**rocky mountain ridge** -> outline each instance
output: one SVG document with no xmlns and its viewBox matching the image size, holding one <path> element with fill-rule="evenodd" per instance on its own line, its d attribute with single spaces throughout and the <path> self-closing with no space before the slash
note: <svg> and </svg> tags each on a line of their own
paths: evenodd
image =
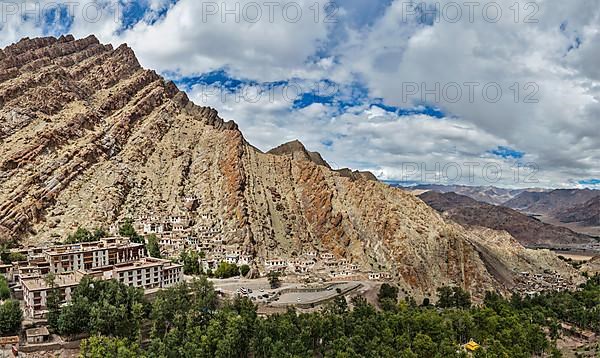
<svg viewBox="0 0 600 358">
<path fill-rule="evenodd" d="M 441 193 L 456 193 L 460 195 L 466 196 L 478 201 L 495 205 L 501 205 L 510 200 L 525 192 L 536 193 L 541 193 L 548 190 L 538 188 L 516 189 L 509 189 L 490 186 L 477 186 L 455 185 L 427 184 L 422 184 L 408 187 L 404 187 L 408 190 L 424 192 L 427 191 L 433 191 Z"/>
<path fill-rule="evenodd" d="M 508 207 L 522 211 L 538 214 L 542 214 L 550 216 L 554 216 L 559 212 L 567 210 L 576 206 L 583 205 L 590 200 L 600 196 L 600 190 L 582 189 L 558 189 L 553 191 L 535 193 L 531 192 L 524 192 L 503 204 Z"/>
<path fill-rule="evenodd" d="M 58 38 L 25 39 L 0 51 L 0 240 L 32 244 L 59 240 L 79 227 L 105 227 L 123 218 L 135 218 L 155 212 L 168 213 L 178 208 L 182 198 L 192 196 L 200 199 L 195 211 L 213 214 L 222 224 L 222 239 L 261 260 L 282 257 L 295 257 L 306 251 L 328 252 L 357 264 L 364 271 L 385 271 L 391 273 L 394 281 L 416 296 L 431 294 L 441 285 L 457 284 L 478 295 L 489 289 L 510 292 L 510 274 L 520 270 L 538 271 L 550 268 L 575 281 L 579 279 L 575 271 L 548 252 L 526 250 L 505 233 L 467 229 L 443 217 L 413 195 L 359 175 L 352 178 L 332 170 L 315 156 L 278 155 L 262 153 L 247 143 L 235 123 L 224 121 L 213 108 L 195 106 L 184 93 L 152 71 L 141 68 L 132 50 L 125 45 L 115 48 L 102 44 L 93 36 L 79 40 L 67 36 Z M 505 268 L 501 273 L 493 268 L 499 265 Z M 506 252 L 518 252 L 503 258 Z"/>
<path fill-rule="evenodd" d="M 446 216 L 457 222 L 465 225 L 480 226 L 496 230 L 502 230 L 508 232 L 523 245 L 528 246 L 557 248 L 570 247 L 574 245 L 596 243 L 596 239 L 589 236 L 577 233 L 565 228 L 544 223 L 537 219 L 526 215 L 510 208 L 479 202 L 469 197 L 453 193 L 441 193 L 429 191 L 418 196 L 426 203 Z"/>
<path fill-rule="evenodd" d="M 600 196 L 597 196 L 584 203 L 565 209 L 558 210 L 555 214 L 556 218 L 565 223 L 580 223 L 586 226 L 600 226 Z"/>
</svg>

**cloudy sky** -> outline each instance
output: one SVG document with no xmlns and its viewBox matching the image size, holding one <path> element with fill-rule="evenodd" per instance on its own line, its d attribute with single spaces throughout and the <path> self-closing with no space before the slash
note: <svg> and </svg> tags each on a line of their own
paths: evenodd
<svg viewBox="0 0 600 358">
<path fill-rule="evenodd" d="M 113 0 L 49 1 L 2 0 L 0 46 L 5 46 L 22 38 L 71 33 L 80 38 L 94 33 L 102 42 L 118 45 L 126 41 L 136 52 L 143 66 L 151 68 L 176 82 L 198 104 L 216 107 L 223 118 L 236 120 L 248 141 L 264 151 L 297 137 L 311 150 L 319 151 L 332 166 L 370 170 L 382 179 L 415 182 L 486 184 L 510 187 L 600 187 L 600 65 L 600 8 L 596 0 L 502 0 L 474 2 L 387 0 L 348 0 L 246 1 L 156 0 L 122 1 Z"/>
</svg>

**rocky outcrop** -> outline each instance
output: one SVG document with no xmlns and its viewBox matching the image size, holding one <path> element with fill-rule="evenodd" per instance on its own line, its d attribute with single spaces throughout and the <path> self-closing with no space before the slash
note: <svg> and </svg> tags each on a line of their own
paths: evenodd
<svg viewBox="0 0 600 358">
<path fill-rule="evenodd" d="M 93 36 L 78 41 L 69 36 L 59 38 L 25 39 L 3 50 L 0 59 L 0 240 L 36 243 L 58 240 L 79 227 L 106 227 L 117 220 L 157 212 L 170 212 L 178 208 L 183 197 L 193 196 L 199 198 L 192 210 L 210 214 L 222 222 L 224 242 L 238 244 L 261 259 L 296 256 L 306 251 L 329 252 L 358 264 L 364 271 L 389 271 L 401 286 L 415 294 L 433 294 L 440 285 L 458 284 L 478 295 L 489 289 L 507 290 L 485 263 L 493 253 L 483 257 L 479 245 L 495 233 L 471 231 L 444 218 L 413 195 L 373 180 L 364 180 L 331 170 L 324 160 L 294 142 L 265 155 L 248 144 L 234 122 L 224 122 L 214 109 L 196 106 L 172 84 L 151 71 L 141 68 L 132 50 L 125 45 L 115 48 L 101 44 Z M 534 262 L 538 260 L 515 242 L 499 238 L 497 246 L 514 250 Z"/>
<path fill-rule="evenodd" d="M 339 169 L 335 171 L 338 173 L 342 176 L 349 178 L 353 180 L 367 180 L 378 181 L 377 177 L 372 173 L 368 171 L 357 171 L 359 170 L 352 171 L 351 169 L 347 168 L 342 168 L 344 169 Z"/>
<path fill-rule="evenodd" d="M 287 156 L 293 159 L 307 160 L 319 165 L 330 168 L 329 164 L 326 162 L 318 152 L 312 152 L 308 151 L 302 143 L 297 140 L 293 140 L 295 141 L 288 142 L 281 145 L 268 151 L 268 154 L 279 155 Z"/>
</svg>

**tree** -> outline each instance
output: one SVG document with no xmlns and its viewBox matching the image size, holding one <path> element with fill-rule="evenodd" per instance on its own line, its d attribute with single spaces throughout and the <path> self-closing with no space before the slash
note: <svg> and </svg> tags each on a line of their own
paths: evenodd
<svg viewBox="0 0 600 358">
<path fill-rule="evenodd" d="M 326 305 L 325 310 L 330 313 L 334 314 L 338 314 L 340 315 L 346 313 L 348 308 L 348 305 L 345 297 L 341 295 L 338 295 Z"/>
<path fill-rule="evenodd" d="M 58 333 L 61 335 L 71 336 L 82 333 L 86 333 L 90 331 L 90 305 L 87 300 L 79 299 L 78 300 L 74 300 L 69 304 L 62 308 L 56 324 Z"/>
<path fill-rule="evenodd" d="M 152 234 L 147 237 L 148 246 L 147 244 L 147 249 L 150 256 L 156 258 L 161 258 L 160 248 L 158 239 L 155 234 Z"/>
<path fill-rule="evenodd" d="M 245 265 L 240 266 L 239 270 L 241 275 L 244 276 L 245 276 L 249 273 L 250 269 L 249 265 L 243 264 Z"/>
<path fill-rule="evenodd" d="M 23 254 L 19 252 L 10 252 L 7 246 L 3 244 L 1 248 L 0 249 L 0 258 L 4 264 L 10 264 L 14 262 L 26 261 L 27 257 Z"/>
<path fill-rule="evenodd" d="M 418 333 L 414 339 L 413 344 L 413 349 L 417 356 L 420 357 L 426 358 L 430 357 L 434 357 L 437 351 L 437 347 L 430 336 L 424 334 Z"/>
<path fill-rule="evenodd" d="M 132 338 L 137 337 L 144 312 L 144 306 L 143 291 L 138 288 L 128 286 L 115 280 L 98 280 L 88 277 L 84 277 L 73 292 L 71 303 L 61 309 L 58 321 L 58 330 L 60 334 L 72 335 L 84 332 L 98 334 Z"/>
<path fill-rule="evenodd" d="M 5 300 L 10 298 L 10 290 L 7 279 L 4 276 L 0 275 L 0 300 Z"/>
<path fill-rule="evenodd" d="M 20 330 L 23 317 L 23 313 L 20 307 L 19 301 L 13 300 L 9 300 L 0 305 L 0 335 L 4 336 L 9 335 L 17 335 Z"/>
<path fill-rule="evenodd" d="M 94 240 L 97 240 L 108 237 L 109 235 L 107 231 L 103 228 L 95 228 L 93 231 L 93 236 Z"/>
<path fill-rule="evenodd" d="M 438 295 L 438 301 L 437 306 L 441 308 L 453 308 L 468 309 L 471 305 L 470 294 L 461 288 L 457 286 L 451 287 L 444 286 L 437 289 Z"/>
<path fill-rule="evenodd" d="M 226 262 L 221 262 L 217 268 L 214 272 L 214 276 L 218 278 L 228 278 L 232 277 L 237 276 L 240 274 L 240 270 L 236 264 L 230 264 Z"/>
<path fill-rule="evenodd" d="M 60 315 L 60 305 L 61 301 L 60 294 L 59 290 L 55 286 L 55 276 L 51 271 L 45 278 L 45 282 L 50 289 L 47 296 L 46 300 L 46 304 L 48 312 L 48 325 L 53 329 L 58 329 L 58 323 Z"/>
<path fill-rule="evenodd" d="M 280 273 L 276 271 L 270 271 L 268 274 L 268 280 L 271 288 L 274 289 L 279 287 L 280 285 L 280 278 L 279 280 Z"/>
<path fill-rule="evenodd" d="M 112 338 L 101 336 L 93 336 L 82 341 L 80 347 L 80 357 L 91 358 L 117 357 L 122 358 L 129 358 L 144 357 L 145 355 L 138 344 L 127 339 Z"/>
<path fill-rule="evenodd" d="M 137 234 L 137 233 L 133 225 L 133 220 L 129 218 L 127 218 L 124 223 L 119 229 L 119 235 L 126 237 L 127 237 L 132 241 L 130 242 L 139 243 L 144 243 L 144 238 Z"/>
<path fill-rule="evenodd" d="M 72 244 L 84 242 L 90 242 L 97 241 L 102 238 L 108 237 L 108 233 L 102 228 L 96 228 L 91 231 L 87 229 L 79 227 L 73 234 L 68 235 L 65 241 L 66 244 Z"/>
<path fill-rule="evenodd" d="M 399 290 L 398 287 L 390 285 L 387 283 L 383 283 L 380 288 L 378 295 L 378 301 L 381 307 L 386 311 L 393 310 L 396 305 L 398 298 L 398 294 Z"/>
<path fill-rule="evenodd" d="M 19 252 L 11 252 L 8 256 L 10 263 L 15 262 L 20 262 L 25 261 L 27 260 L 27 256 Z"/>
<path fill-rule="evenodd" d="M 201 274 L 201 270 L 200 266 L 199 257 L 197 252 L 193 250 L 186 250 L 180 253 L 180 261 L 183 265 L 184 274 L 189 275 L 197 275 Z"/>
<path fill-rule="evenodd" d="M 94 240 L 93 235 L 89 230 L 79 227 L 75 232 L 75 233 L 68 235 L 67 239 L 65 241 L 66 244 L 71 244 L 85 242 L 90 242 Z"/>
</svg>

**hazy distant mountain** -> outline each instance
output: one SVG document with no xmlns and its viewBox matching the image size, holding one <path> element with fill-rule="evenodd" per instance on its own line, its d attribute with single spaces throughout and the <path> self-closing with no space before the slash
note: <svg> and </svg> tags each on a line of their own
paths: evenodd
<svg viewBox="0 0 600 358">
<path fill-rule="evenodd" d="M 453 220 L 465 225 L 481 226 L 497 230 L 503 230 L 508 232 L 522 244 L 528 246 L 564 247 L 574 244 L 580 244 L 597 242 L 592 237 L 574 232 L 566 228 L 548 224 L 509 208 L 476 201 L 472 198 L 454 193 L 440 193 L 433 191 L 428 191 L 419 196 L 422 200 L 435 209 Z"/>
<path fill-rule="evenodd" d="M 556 213 L 556 218 L 565 223 L 579 223 L 586 226 L 600 226 L 600 196 L 596 196 L 583 204 L 578 205 L 561 210 Z"/>
<path fill-rule="evenodd" d="M 490 186 L 475 186 L 453 185 L 424 184 L 408 187 L 405 188 L 409 190 L 417 190 L 428 191 L 430 190 L 442 193 L 448 193 L 452 192 L 469 197 L 475 200 L 491 204 L 498 205 L 510 200 L 525 192 L 540 192 L 544 190 L 535 188 L 527 189 L 507 189 Z"/>
<path fill-rule="evenodd" d="M 585 204 L 592 199 L 600 196 L 600 191 L 588 189 L 559 189 L 546 192 L 540 192 L 536 193 L 527 191 L 520 194 L 508 201 L 504 203 L 505 206 L 525 212 L 546 215 L 553 217 L 558 217 L 558 215 L 565 217 L 568 211 Z"/>
</svg>

